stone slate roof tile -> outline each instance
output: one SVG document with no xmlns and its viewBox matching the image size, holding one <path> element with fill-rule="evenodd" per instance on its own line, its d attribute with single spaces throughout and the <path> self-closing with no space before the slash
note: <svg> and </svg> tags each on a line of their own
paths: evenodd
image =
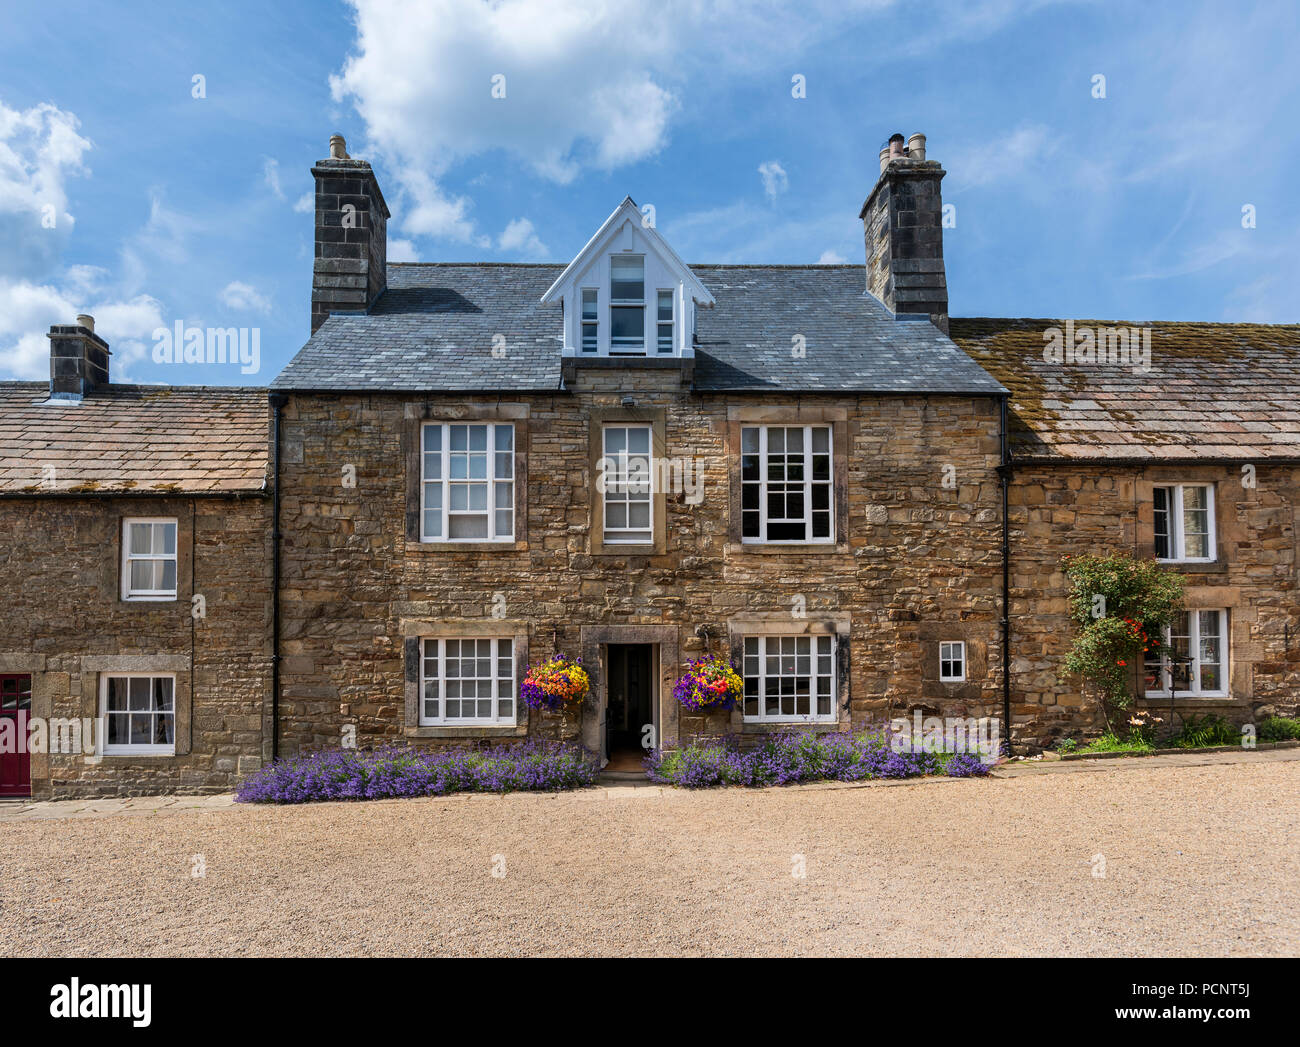
<svg viewBox="0 0 1300 1047">
<path fill-rule="evenodd" d="M 862 266 L 697 266 L 690 267 L 715 297 L 716 307 L 698 310 L 695 385 L 699 391 L 1001 393 L 1002 388 L 927 321 L 897 321 L 865 291 Z M 280 390 L 543 391 L 560 388 L 562 342 L 559 310 L 538 302 L 564 268 L 557 264 L 389 264 L 387 289 L 367 315 L 333 316 L 324 323 L 271 385 Z M 806 354 L 797 358 L 792 351 L 796 335 L 803 335 Z M 493 357 L 493 338 L 505 337 L 505 355 Z"/>
<path fill-rule="evenodd" d="M 267 393 L 265 388 L 109 385 L 96 389 L 82 401 L 48 400 L 48 383 L 0 381 L 0 492 L 8 494 L 66 492 L 249 493 L 263 491 L 267 483 L 269 432 Z M 54 466 L 53 484 L 46 482 L 46 465 Z"/>
<path fill-rule="evenodd" d="M 1049 363 L 1044 357 L 1047 328 L 1063 328 L 1064 321 L 1045 319 L 952 318 L 949 324 L 954 341 L 1008 388 L 1012 457 L 1021 460 L 1092 460 L 1115 461 L 1300 459 L 1300 326 L 1172 322 L 1134 323 L 1076 319 L 1074 329 L 1118 327 L 1151 329 L 1150 371 L 1144 372 L 1122 364 Z"/>
</svg>

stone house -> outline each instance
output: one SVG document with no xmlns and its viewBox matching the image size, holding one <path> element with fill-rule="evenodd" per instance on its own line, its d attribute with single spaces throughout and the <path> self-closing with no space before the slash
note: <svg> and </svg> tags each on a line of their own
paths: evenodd
<svg viewBox="0 0 1300 1047">
<path fill-rule="evenodd" d="M 51 329 L 52 383 L 0 382 L 0 589 L 0 794 L 57 797 L 229 789 L 240 775 L 261 765 L 270 675 L 271 523 L 268 493 L 268 413 L 265 390 L 249 388 L 152 387 L 109 383 L 109 349 L 86 316 Z M 43 745 L 17 744 L 32 740 L 32 725 L 39 725 Z"/>
<path fill-rule="evenodd" d="M 110 719 L 101 761 L 31 757 L 30 787 L 37 795 L 222 788 L 265 758 L 339 744 L 481 745 L 545 737 L 577 740 L 617 765 L 648 742 L 671 746 L 700 733 L 754 737 L 795 725 L 830 732 L 912 713 L 996 718 L 1022 751 L 1097 727 L 1093 708 L 1059 669 L 1069 635 L 1061 554 L 1119 548 L 1160 557 L 1190 576 L 1189 613 L 1172 638 L 1185 657 L 1138 674 L 1152 704 L 1184 714 L 1212 709 L 1244 722 L 1267 709 L 1294 713 L 1300 680 L 1297 562 L 1300 333 L 1292 326 L 1148 324 L 1149 370 L 1051 358 L 1049 321 L 948 319 L 939 164 L 925 158 L 924 137 L 894 138 L 861 210 L 866 265 L 686 265 L 634 202 L 625 198 L 568 265 L 387 263 L 387 206 L 370 164 L 349 158 L 339 137 L 317 166 L 311 337 L 267 390 L 119 387 L 107 382 L 107 348 L 86 325 L 52 328 L 52 385 L 0 384 L 0 516 L 33 536 L 0 555 L 7 606 L 21 612 L 0 643 L 3 672 L 30 681 L 32 716 L 67 710 Z M 594 684 L 580 710 L 541 714 L 518 701 L 523 667 L 556 651 L 583 658 Z M 732 712 L 691 715 L 671 695 L 684 661 L 707 652 L 727 654 L 745 678 L 745 701 Z M 170 751 L 111 755 L 115 712 L 132 732 L 135 700 Z M 137 604 L 121 579 L 157 569 L 159 542 L 175 556 L 162 600 Z M 44 488 L 40 468 L 57 450 L 67 463 Z M 191 617 L 192 596 L 206 595 L 206 618 Z"/>
</svg>

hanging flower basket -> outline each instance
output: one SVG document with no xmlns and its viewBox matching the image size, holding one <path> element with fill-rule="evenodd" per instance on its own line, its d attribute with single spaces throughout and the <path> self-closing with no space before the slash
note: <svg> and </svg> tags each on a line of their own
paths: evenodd
<svg viewBox="0 0 1300 1047">
<path fill-rule="evenodd" d="M 693 711 L 730 710 L 743 696 L 743 680 L 726 660 L 717 656 L 713 656 L 690 661 L 674 687 L 674 696 L 684 707 Z"/>
<path fill-rule="evenodd" d="M 556 654 L 540 665 L 527 667 L 521 689 L 521 698 L 530 708 L 556 710 L 581 702 L 588 695 L 590 684 L 588 675 L 581 665 L 581 659 L 572 660 Z"/>
</svg>

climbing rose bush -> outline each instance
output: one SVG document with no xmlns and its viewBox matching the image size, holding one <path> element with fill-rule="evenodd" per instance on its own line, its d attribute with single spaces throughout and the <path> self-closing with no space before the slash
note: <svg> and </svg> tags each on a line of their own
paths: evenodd
<svg viewBox="0 0 1300 1047">
<path fill-rule="evenodd" d="M 333 749 L 275 762 L 241 781 L 235 792 L 238 802 L 289 804 L 328 800 L 352 800 L 443 795 L 456 792 L 562 791 L 593 785 L 600 770 L 587 753 L 574 746 L 532 740 L 522 745 L 481 750 L 427 751 L 396 745 L 371 750 Z"/>
<path fill-rule="evenodd" d="M 555 710 L 584 699 L 589 691 L 590 683 L 588 675 L 581 664 L 581 659 L 570 660 L 560 655 L 556 655 L 539 665 L 527 667 L 521 689 L 521 697 L 530 708 Z"/>
<path fill-rule="evenodd" d="M 1065 661 L 1065 671 L 1083 676 L 1101 695 L 1103 713 L 1110 725 L 1123 719 L 1117 714 L 1133 706 L 1133 683 L 1146 658 L 1158 652 L 1163 631 L 1182 608 L 1184 583 L 1181 575 L 1161 567 L 1155 560 L 1139 560 L 1126 555 L 1083 555 L 1063 557 L 1062 567 L 1070 583 L 1069 613 L 1079 630 Z"/>
<path fill-rule="evenodd" d="M 645 760 L 647 777 L 656 782 L 693 788 L 733 785 L 757 787 L 823 780 L 850 781 L 942 775 L 953 777 L 987 776 L 990 768 L 975 754 L 894 752 L 885 734 L 820 734 L 792 731 L 767 736 L 755 748 L 741 748 L 737 737 L 698 740 L 674 751 L 653 750 Z"/>
<path fill-rule="evenodd" d="M 731 709 L 743 696 L 743 681 L 731 665 L 723 658 L 715 656 L 690 661 L 674 686 L 674 698 L 686 708 L 695 711 L 718 709 Z"/>
</svg>

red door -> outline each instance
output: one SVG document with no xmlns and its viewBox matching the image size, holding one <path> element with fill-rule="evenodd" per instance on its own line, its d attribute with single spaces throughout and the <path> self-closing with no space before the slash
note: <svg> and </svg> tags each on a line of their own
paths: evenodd
<svg viewBox="0 0 1300 1047">
<path fill-rule="evenodd" d="M 31 713 L 31 675 L 4 674 L 0 676 L 0 796 L 30 796 L 30 756 L 27 750 L 28 734 L 28 723 Z"/>
</svg>

